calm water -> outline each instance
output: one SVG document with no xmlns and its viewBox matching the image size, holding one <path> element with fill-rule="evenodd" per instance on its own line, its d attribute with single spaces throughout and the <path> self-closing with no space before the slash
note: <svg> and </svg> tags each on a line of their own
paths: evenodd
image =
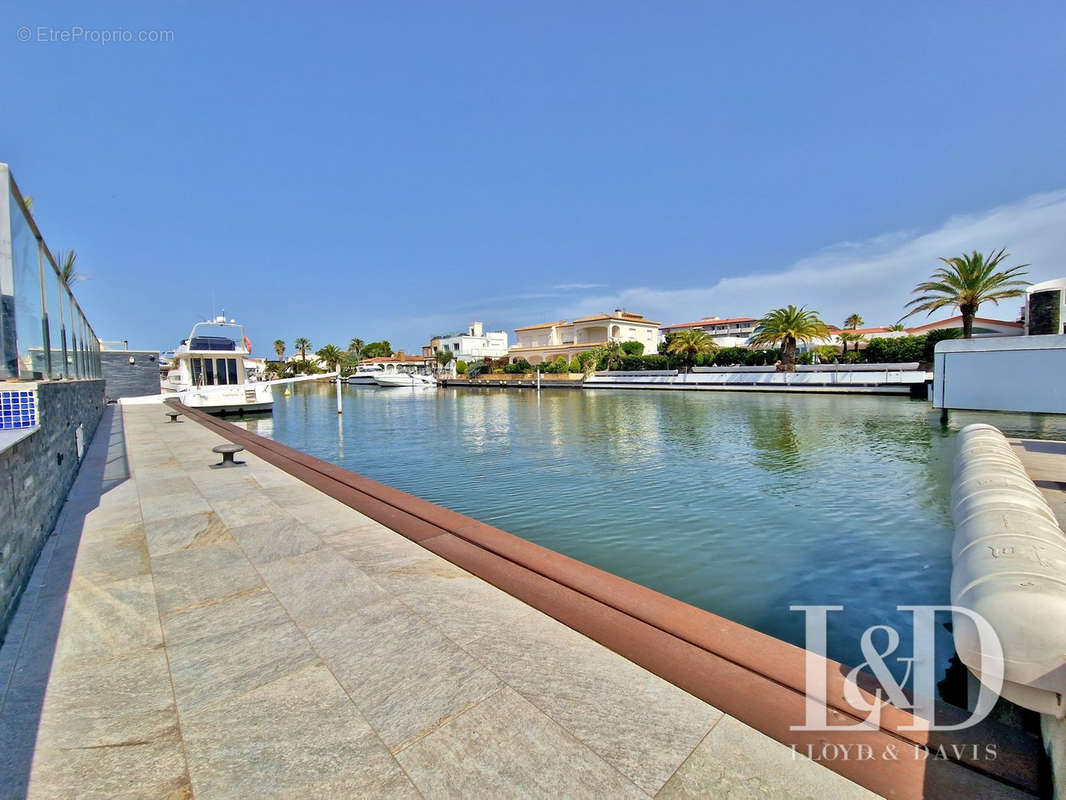
<svg viewBox="0 0 1066 800">
<path fill-rule="evenodd" d="M 606 390 L 570 391 L 445 390 L 435 391 L 344 387 L 344 414 L 337 420 L 333 386 L 301 384 L 289 399 L 277 395 L 273 418 L 243 422 L 250 430 L 481 520 L 664 593 L 802 646 L 803 620 L 790 604 L 841 604 L 846 610 L 830 615 L 829 656 L 852 665 L 862 663 L 858 638 L 869 624 L 892 624 L 904 635 L 910 618 L 894 609 L 900 605 L 949 602 L 951 524 L 949 502 L 954 439 L 958 429 L 972 421 L 991 421 L 1010 435 L 1066 439 L 1066 420 L 1030 415 L 954 414 L 947 430 L 926 402 L 884 397 Z M 942 630 L 938 648 L 942 671 L 952 653 L 950 634 Z"/>
</svg>

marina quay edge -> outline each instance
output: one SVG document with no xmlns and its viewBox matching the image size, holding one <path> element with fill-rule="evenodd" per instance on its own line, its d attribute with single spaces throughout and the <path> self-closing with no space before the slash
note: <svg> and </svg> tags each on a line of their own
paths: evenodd
<svg viewBox="0 0 1066 800">
<path fill-rule="evenodd" d="M 245 800 L 255 798 L 862 800 L 1066 800 L 1066 91 L 1066 5 L 1037 0 L 1024 6 L 819 4 L 299 5 L 250 14 L 239 6 L 21 7 L 6 15 L 0 149 L 0 800 Z"/>
</svg>

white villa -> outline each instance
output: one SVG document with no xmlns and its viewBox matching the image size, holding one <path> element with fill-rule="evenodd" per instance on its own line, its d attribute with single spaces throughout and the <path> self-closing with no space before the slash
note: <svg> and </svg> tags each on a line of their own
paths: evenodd
<svg viewBox="0 0 1066 800">
<path fill-rule="evenodd" d="M 708 333 L 720 347 L 740 347 L 747 346 L 749 339 L 758 325 L 758 319 L 745 317 L 723 319 L 715 316 L 703 318 L 697 321 L 678 323 L 664 326 L 659 330 L 662 336 L 685 330 L 701 329 Z"/>
<path fill-rule="evenodd" d="M 433 337 L 429 344 L 422 347 L 424 357 L 431 358 L 440 350 L 453 353 L 455 360 L 470 361 L 483 358 L 502 358 L 508 354 L 508 334 L 503 330 L 485 332 L 481 321 L 470 322 L 466 332 L 447 334 Z"/>
<path fill-rule="evenodd" d="M 525 359 L 532 364 L 553 361 L 562 356 L 568 361 L 583 352 L 614 342 L 639 342 L 644 345 L 644 354 L 655 354 L 659 340 L 659 323 L 645 319 L 643 315 L 616 309 L 613 313 L 593 315 L 569 321 L 547 322 L 515 329 L 517 343 L 507 352 L 511 360 Z"/>
</svg>

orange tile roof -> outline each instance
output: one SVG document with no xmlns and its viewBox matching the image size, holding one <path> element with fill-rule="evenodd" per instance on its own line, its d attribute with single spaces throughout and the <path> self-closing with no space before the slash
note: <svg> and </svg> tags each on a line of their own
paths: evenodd
<svg viewBox="0 0 1066 800">
<path fill-rule="evenodd" d="M 565 321 L 557 321 L 553 322 L 549 322 L 526 326 L 514 329 L 516 332 L 550 327 L 569 324 Z"/>
<path fill-rule="evenodd" d="M 853 329 L 849 328 L 844 329 L 834 328 L 829 329 L 828 335 L 836 335 L 846 333 L 865 335 L 876 333 L 882 333 L 891 331 L 892 329 L 886 326 L 880 326 L 882 327 L 864 328 Z"/>
<path fill-rule="evenodd" d="M 959 322 L 961 327 L 962 316 L 960 315 L 937 321 L 912 328 L 907 329 L 908 333 L 919 331 L 924 331 L 946 323 L 955 322 Z M 1020 328 L 1024 327 L 1024 323 L 995 319 L 974 317 L 974 323 L 985 323 L 1001 325 Z"/>
<path fill-rule="evenodd" d="M 575 319 L 574 323 L 604 320 L 610 320 L 634 322 L 650 325 L 659 325 L 658 322 L 643 319 L 643 315 L 624 312 L 620 315 L 608 314 L 598 314 Z"/>
<path fill-rule="evenodd" d="M 672 324 L 661 327 L 663 330 L 692 327 L 702 327 L 712 325 L 728 324 L 742 322 L 758 322 L 757 318 L 745 318 L 729 318 L 725 319 L 709 318 L 705 318 L 698 321 Z"/>
</svg>

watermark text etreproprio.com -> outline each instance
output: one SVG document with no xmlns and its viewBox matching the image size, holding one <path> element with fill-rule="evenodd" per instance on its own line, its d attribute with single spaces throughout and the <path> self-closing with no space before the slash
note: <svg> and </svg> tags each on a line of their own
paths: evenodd
<svg viewBox="0 0 1066 800">
<path fill-rule="evenodd" d="M 159 29 L 148 29 L 132 30 L 124 28 L 92 28 L 76 25 L 61 27 L 41 25 L 33 26 L 23 25 L 16 28 L 16 38 L 18 42 L 52 44 L 66 43 L 103 45 L 135 43 L 172 43 L 176 36 L 173 30 Z"/>
</svg>

